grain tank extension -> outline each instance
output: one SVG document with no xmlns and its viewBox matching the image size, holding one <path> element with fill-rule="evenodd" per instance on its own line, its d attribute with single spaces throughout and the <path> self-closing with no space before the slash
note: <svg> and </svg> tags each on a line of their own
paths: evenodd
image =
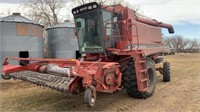
<svg viewBox="0 0 200 112">
<path fill-rule="evenodd" d="M 79 6 L 72 9 L 72 13 L 74 17 L 77 38 L 80 52 L 82 56 L 80 60 L 72 59 L 65 60 L 63 59 L 44 59 L 32 58 L 28 59 L 22 58 L 8 57 L 3 64 L 2 76 L 6 79 L 15 78 L 27 81 L 32 83 L 50 88 L 64 93 L 77 94 L 84 92 L 84 103 L 90 106 L 94 106 L 98 92 L 112 93 L 124 89 L 126 89 L 128 96 L 135 98 L 148 98 L 154 93 L 156 82 L 156 71 L 159 71 L 163 76 L 163 82 L 170 82 L 170 65 L 168 62 L 164 62 L 162 57 L 157 56 L 164 49 L 162 41 L 162 37 L 161 28 L 167 28 L 170 34 L 175 32 L 172 25 L 152 20 L 146 19 L 136 16 L 133 10 L 121 5 L 107 6 L 101 5 L 95 2 L 90 3 Z M 27 60 L 32 63 L 22 66 L 9 64 L 9 60 Z M 155 65 L 163 62 L 162 67 L 156 67 Z"/>
</svg>

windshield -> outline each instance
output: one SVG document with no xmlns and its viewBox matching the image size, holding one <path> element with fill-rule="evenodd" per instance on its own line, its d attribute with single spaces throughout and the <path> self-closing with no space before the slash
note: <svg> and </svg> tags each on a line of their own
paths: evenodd
<svg viewBox="0 0 200 112">
<path fill-rule="evenodd" d="M 101 24 L 101 20 L 99 15 L 99 11 L 98 10 L 95 10 L 91 11 L 77 15 L 75 18 L 77 34 L 79 46 L 80 52 L 88 52 L 93 53 L 98 52 L 102 52 L 104 51 L 102 42 L 103 40 L 103 36 Z"/>
</svg>

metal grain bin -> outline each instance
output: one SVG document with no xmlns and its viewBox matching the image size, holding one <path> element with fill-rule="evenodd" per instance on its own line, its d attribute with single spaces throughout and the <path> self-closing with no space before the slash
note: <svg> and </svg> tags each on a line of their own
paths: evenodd
<svg viewBox="0 0 200 112">
<path fill-rule="evenodd" d="M 43 56 L 43 26 L 40 25 L 20 15 L 20 13 L 12 13 L 14 14 L 6 17 L 0 18 L 0 53 L 1 63 L 4 59 L 5 57 L 10 56 L 14 57 L 29 58 L 27 57 L 34 58 L 42 58 Z M 23 64 L 17 61 L 14 61 L 10 63 L 17 64 Z M 2 69 L 2 64 L 1 64 L 0 65 L 0 69 Z"/>
<path fill-rule="evenodd" d="M 75 26 L 70 21 L 66 20 L 66 21 L 60 24 L 58 24 L 54 26 L 50 27 L 46 29 L 47 31 L 48 45 L 48 49 L 50 57 L 51 58 L 76 58 L 78 48 L 77 39 L 74 34 L 74 28 Z"/>
</svg>

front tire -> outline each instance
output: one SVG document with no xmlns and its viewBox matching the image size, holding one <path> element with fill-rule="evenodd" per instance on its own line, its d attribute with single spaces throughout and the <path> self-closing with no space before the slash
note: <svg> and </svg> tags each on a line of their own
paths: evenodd
<svg viewBox="0 0 200 112">
<path fill-rule="evenodd" d="M 148 59 L 146 65 L 147 63 L 147 71 L 149 79 L 147 90 L 144 92 L 142 92 L 138 91 L 136 74 L 135 69 L 135 65 L 134 61 L 130 61 L 127 65 L 127 67 L 125 71 L 124 72 L 123 78 L 124 80 L 124 86 L 127 92 L 127 93 L 130 97 L 142 99 L 140 98 L 147 98 L 153 95 L 155 89 L 156 81 L 156 70 L 154 64 L 152 60 Z"/>
<path fill-rule="evenodd" d="M 91 86 L 89 86 L 86 90 L 84 96 L 84 102 L 87 106 L 92 107 L 94 106 L 96 99 L 96 91 L 95 87 Z"/>
</svg>

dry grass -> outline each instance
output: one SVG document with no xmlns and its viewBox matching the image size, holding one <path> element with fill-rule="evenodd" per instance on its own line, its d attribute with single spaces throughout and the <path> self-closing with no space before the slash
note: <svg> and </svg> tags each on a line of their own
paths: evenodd
<svg viewBox="0 0 200 112">
<path fill-rule="evenodd" d="M 186 111 L 184 112 L 191 111 L 195 111 L 200 112 L 200 54 L 177 54 L 173 56 L 166 56 L 166 61 L 169 61 L 171 64 L 171 76 L 172 80 L 170 83 L 166 83 L 162 82 L 162 77 L 158 72 L 157 81 L 157 86 L 155 92 L 153 96 L 145 100 L 133 99 L 128 96 L 125 91 L 119 91 L 113 94 L 98 93 L 97 97 L 97 101 L 95 107 L 91 108 L 87 107 L 83 104 L 83 94 L 77 96 L 71 95 L 65 95 L 61 93 L 51 90 L 38 87 L 34 85 L 30 85 L 21 81 L 16 81 L 12 80 L 8 81 L 0 81 L 0 101 L 1 105 L 0 109 L 1 112 L 10 111 L 96 111 L 143 111 Z"/>
</svg>

